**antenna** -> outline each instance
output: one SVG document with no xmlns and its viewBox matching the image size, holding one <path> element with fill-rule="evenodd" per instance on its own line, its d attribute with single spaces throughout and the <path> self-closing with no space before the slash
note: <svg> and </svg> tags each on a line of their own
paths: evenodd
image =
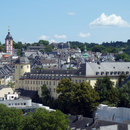
<svg viewBox="0 0 130 130">
<path fill-rule="evenodd" d="M 10 32 L 10 26 L 8 26 L 8 32 Z"/>
</svg>

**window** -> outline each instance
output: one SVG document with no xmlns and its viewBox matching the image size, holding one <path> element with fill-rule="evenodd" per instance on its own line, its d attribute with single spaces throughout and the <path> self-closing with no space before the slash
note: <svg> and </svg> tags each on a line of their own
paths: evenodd
<svg viewBox="0 0 130 130">
<path fill-rule="evenodd" d="M 129 74 L 128 70 L 126 73 L 127 74 Z"/>
<path fill-rule="evenodd" d="M 96 72 L 96 75 L 99 75 L 99 72 Z"/>
<path fill-rule="evenodd" d="M 41 80 L 41 84 L 44 84 L 42 82 Z"/>
<path fill-rule="evenodd" d="M 103 73 L 105 72 L 101 72 L 101 75 L 105 74 Z"/>
<path fill-rule="evenodd" d="M 55 85 L 55 81 L 53 81 L 53 85 Z"/>
<path fill-rule="evenodd" d="M 106 75 L 109 75 L 109 72 L 106 72 Z"/>
<path fill-rule="evenodd" d="M 113 73 L 114 72 L 110 72 L 111 76 Z"/>
<path fill-rule="evenodd" d="M 118 73 L 115 71 L 114 74 L 115 75 Z"/>
<path fill-rule="evenodd" d="M 121 74 L 120 70 L 118 73 L 119 74 Z"/>
</svg>

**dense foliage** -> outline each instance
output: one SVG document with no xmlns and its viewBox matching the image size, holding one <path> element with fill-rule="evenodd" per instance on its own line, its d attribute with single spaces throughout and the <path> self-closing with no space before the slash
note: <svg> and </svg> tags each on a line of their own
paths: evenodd
<svg viewBox="0 0 130 130">
<path fill-rule="evenodd" d="M 91 87 L 89 83 L 81 82 L 83 83 L 76 84 L 71 81 L 68 79 L 62 79 L 57 87 L 57 93 L 61 93 L 60 94 L 58 98 L 58 108 L 62 110 L 63 112 L 68 113 L 75 114 L 73 115 L 81 114 L 88 117 L 92 116 L 93 111 L 95 110 L 97 105 L 98 105 L 99 97 L 98 93 Z"/>
<path fill-rule="evenodd" d="M 130 81 L 128 82 L 120 88 L 119 89 L 119 97 L 120 101 L 118 105 L 119 106 L 123 107 L 127 107 L 130 108 Z"/>
<path fill-rule="evenodd" d="M 4 105 L 0 104 L 0 130 L 66 130 L 68 129 L 68 125 L 69 121 L 67 116 L 61 112 L 59 111 L 48 112 L 47 110 L 43 109 L 38 109 L 34 112 L 31 112 L 24 116 L 21 110 L 13 108 L 9 108 Z"/>
<path fill-rule="evenodd" d="M 106 76 L 107 77 L 97 79 L 97 81 L 94 88 L 91 87 L 89 83 L 85 82 L 79 83 L 73 83 L 71 80 L 67 79 L 62 79 L 57 87 L 57 93 L 59 93 L 58 99 L 54 101 L 48 100 L 47 97 L 50 97 L 50 93 L 48 92 L 47 88 L 42 89 L 43 93 L 44 100 L 46 100 L 51 103 L 51 107 L 56 107 L 54 108 L 59 109 L 65 113 L 69 113 L 73 115 L 77 115 L 81 114 L 88 117 L 92 117 L 92 115 L 98 104 L 106 104 L 110 106 L 122 107 L 126 107 L 130 108 L 130 82 L 122 86 L 118 86 L 116 87 L 112 86 L 114 85 L 110 78 Z M 121 75 L 120 77 L 121 83 L 120 85 L 122 85 L 122 80 L 123 82 L 126 77 L 125 75 Z"/>
<path fill-rule="evenodd" d="M 109 77 L 105 77 L 103 78 L 97 79 L 97 81 L 94 88 L 95 88 L 95 92 L 96 91 L 99 93 L 100 97 L 100 103 L 103 103 L 104 101 L 104 103 L 117 105 L 119 102 L 119 96 L 118 89 L 112 86 L 114 85 L 112 81 L 111 82 Z"/>
</svg>

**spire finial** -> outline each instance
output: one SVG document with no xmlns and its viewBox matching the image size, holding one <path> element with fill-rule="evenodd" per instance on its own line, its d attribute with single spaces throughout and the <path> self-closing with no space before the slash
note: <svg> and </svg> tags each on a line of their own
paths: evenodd
<svg viewBox="0 0 130 130">
<path fill-rule="evenodd" d="M 10 26 L 8 26 L 8 32 L 10 32 Z"/>
</svg>

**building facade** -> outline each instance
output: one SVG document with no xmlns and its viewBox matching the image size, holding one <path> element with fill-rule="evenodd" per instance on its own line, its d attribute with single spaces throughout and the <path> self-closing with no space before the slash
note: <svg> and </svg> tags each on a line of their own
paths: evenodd
<svg viewBox="0 0 130 130">
<path fill-rule="evenodd" d="M 80 69 L 74 70 L 59 70 L 61 69 L 54 70 L 43 70 L 35 71 L 37 70 L 31 71 L 30 70 L 30 66 L 29 62 L 26 57 L 20 57 L 18 60 L 18 61 L 15 66 L 15 87 L 17 88 L 21 88 L 27 90 L 33 90 L 38 91 L 38 93 L 41 97 L 41 86 L 45 84 L 48 88 L 50 90 L 51 96 L 55 98 L 55 100 L 58 96 L 58 94 L 56 92 L 56 88 L 58 85 L 61 79 L 66 78 L 68 78 L 75 83 L 88 82 L 89 82 L 92 87 L 94 87 L 96 82 L 97 78 L 101 78 L 107 76 L 109 76 L 111 80 L 114 84 L 114 86 L 118 85 L 118 81 L 120 74 L 124 74 L 129 75 L 130 73 L 130 62 L 114 62 L 98 63 L 93 63 L 87 62 L 86 64 L 82 65 Z"/>
</svg>

